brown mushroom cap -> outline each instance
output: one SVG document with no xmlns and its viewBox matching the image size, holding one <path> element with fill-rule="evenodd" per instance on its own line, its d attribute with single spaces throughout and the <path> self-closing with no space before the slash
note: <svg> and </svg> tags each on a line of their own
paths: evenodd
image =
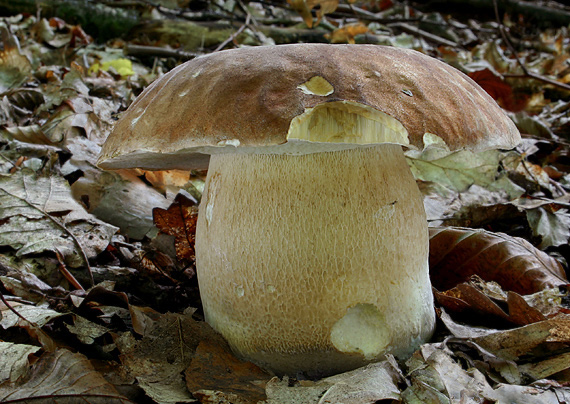
<svg viewBox="0 0 570 404">
<path fill-rule="evenodd" d="M 210 153 L 234 151 L 249 151 L 253 148 L 265 153 L 292 153 L 291 149 L 283 146 L 293 141 L 288 136 L 292 120 L 319 105 L 332 102 L 342 102 L 371 108 L 393 117 L 403 125 L 402 138 L 381 138 L 382 142 L 398 143 L 423 150 L 425 133 L 435 134 L 444 140 L 450 150 L 468 148 L 476 151 L 497 148 L 513 148 L 521 139 L 514 124 L 488 94 L 467 76 L 446 64 L 416 51 L 376 45 L 349 45 L 297 44 L 245 48 L 223 51 L 194 59 L 179 66 L 153 83 L 131 106 L 118 122 L 103 148 L 98 164 L 103 169 L 139 167 L 150 169 L 193 168 L 204 166 Z M 318 140 L 308 152 L 319 151 Z M 356 141 L 357 144 L 371 144 L 370 140 Z"/>
</svg>

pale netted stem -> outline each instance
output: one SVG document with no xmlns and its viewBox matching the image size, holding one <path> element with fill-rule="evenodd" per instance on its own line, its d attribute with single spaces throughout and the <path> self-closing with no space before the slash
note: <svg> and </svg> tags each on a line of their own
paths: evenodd
<svg viewBox="0 0 570 404">
<path fill-rule="evenodd" d="M 400 146 L 386 144 L 374 147 L 296 156 L 253 154 L 225 154 L 212 156 L 198 222 L 196 245 L 197 267 L 202 301 L 207 321 L 227 339 L 237 354 L 279 373 L 294 374 L 299 371 L 316 374 L 340 372 L 379 359 L 387 352 L 400 356 L 408 355 L 431 335 L 435 324 L 428 270 L 428 238 L 426 220 L 420 193 L 406 163 Z"/>
</svg>

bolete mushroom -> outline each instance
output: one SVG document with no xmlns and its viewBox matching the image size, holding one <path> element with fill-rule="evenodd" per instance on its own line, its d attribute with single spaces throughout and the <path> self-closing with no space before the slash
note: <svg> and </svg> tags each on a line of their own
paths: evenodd
<svg viewBox="0 0 570 404">
<path fill-rule="evenodd" d="M 179 66 L 150 85 L 121 117 L 102 149 L 98 165 L 106 170 L 138 167 L 152 170 L 196 168 L 210 163 L 200 208 L 196 237 L 196 264 L 205 320 L 228 340 L 236 354 L 280 374 L 323 375 L 343 371 L 383 358 L 387 352 L 404 358 L 432 336 L 435 318 L 428 272 L 428 233 L 422 198 L 406 162 L 401 146 L 420 149 L 437 137 L 451 150 L 470 149 L 513 148 L 521 138 L 514 124 L 487 93 L 464 74 L 442 62 L 415 51 L 372 45 L 298 44 L 228 50 L 200 57 Z"/>
</svg>

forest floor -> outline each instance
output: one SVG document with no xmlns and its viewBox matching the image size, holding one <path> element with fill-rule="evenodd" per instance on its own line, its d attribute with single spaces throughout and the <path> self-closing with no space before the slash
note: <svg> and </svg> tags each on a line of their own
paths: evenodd
<svg viewBox="0 0 570 404">
<path fill-rule="evenodd" d="M 570 403 L 570 297 L 566 272 L 570 258 L 570 67 L 570 8 L 555 2 L 475 1 L 432 2 L 307 0 L 245 2 L 240 0 L 45 1 L 40 9 L 33 0 L 0 0 L 0 364 L 0 402 L 179 403 L 398 403 Z M 495 99 L 519 128 L 524 141 L 513 151 L 435 153 L 431 150 L 407 153 L 408 162 L 422 191 L 430 228 L 430 271 L 439 323 L 434 337 L 405 362 L 388 357 L 385 361 L 321 380 L 279 378 L 234 357 L 224 340 L 203 321 L 194 261 L 193 231 L 206 172 L 122 170 L 111 172 L 96 168 L 97 154 L 119 116 L 151 82 L 181 63 L 200 55 L 243 46 L 274 45 L 301 42 L 375 44 L 414 49 L 441 60 L 469 75 Z"/>
</svg>

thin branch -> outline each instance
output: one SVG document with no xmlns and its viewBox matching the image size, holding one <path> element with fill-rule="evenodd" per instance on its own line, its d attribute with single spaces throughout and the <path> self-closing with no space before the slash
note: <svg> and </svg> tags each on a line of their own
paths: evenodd
<svg viewBox="0 0 570 404">
<path fill-rule="evenodd" d="M 519 66 L 524 74 L 522 75 L 504 75 L 504 77 L 517 78 L 530 78 L 561 88 L 565 90 L 570 91 L 570 85 L 549 78 L 529 71 L 519 57 L 518 54 L 506 32 L 505 28 L 500 17 L 499 12 L 497 0 L 493 0 L 493 2 L 496 20 L 499 26 L 499 31 L 503 40 L 510 50 L 516 61 Z"/>
<path fill-rule="evenodd" d="M 234 41 L 236 37 L 240 35 L 248 26 L 251 18 L 250 19 L 250 15 L 248 12 L 247 17 L 245 23 L 235 32 L 228 38 L 219 45 L 214 51 L 215 52 L 219 51 L 225 48 L 229 43 Z"/>
<path fill-rule="evenodd" d="M 154 46 L 150 46 L 127 44 L 124 49 L 125 53 L 130 56 L 141 57 L 161 57 L 166 58 L 171 57 L 176 58 L 182 60 L 189 60 L 194 58 L 200 55 L 199 53 L 189 52 L 178 49 L 172 49 L 161 47 Z"/>
<path fill-rule="evenodd" d="M 82 286 L 77 280 L 69 271 L 65 265 L 62 254 L 56 249 L 56 255 L 58 262 L 59 263 L 58 268 L 60 272 L 72 285 L 74 287 L 79 290 L 85 291 L 83 290 L 85 290 Z"/>
<path fill-rule="evenodd" d="M 2 292 L 0 292 L 0 300 L 5 304 L 7 308 L 11 311 L 18 317 L 24 321 L 36 327 L 38 326 L 28 320 L 24 317 L 11 306 L 6 299 Z"/>
<path fill-rule="evenodd" d="M 90 278 L 91 286 L 94 286 L 94 280 L 92 270 L 90 266 L 89 261 L 83 247 L 75 235 L 62 223 L 45 211 L 36 206 L 30 202 L 26 199 L 18 196 L 4 190 L 2 191 L 14 198 L 19 200 L 23 202 L 33 209 L 38 211 L 45 217 L 71 237 L 72 240 L 79 250 L 79 252 L 87 268 Z M 26 186 L 24 178 L 24 189 Z"/>
<path fill-rule="evenodd" d="M 395 23 L 393 24 L 386 24 L 390 27 L 395 27 L 400 29 L 403 31 L 413 34 L 418 35 L 430 41 L 443 45 L 453 47 L 457 47 L 458 45 L 457 43 L 435 35 L 421 29 L 405 23 Z"/>
</svg>

